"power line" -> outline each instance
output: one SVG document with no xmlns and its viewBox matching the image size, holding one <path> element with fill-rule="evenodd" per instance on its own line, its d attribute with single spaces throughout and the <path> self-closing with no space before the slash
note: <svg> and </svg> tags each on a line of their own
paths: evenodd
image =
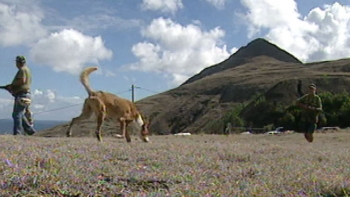
<svg viewBox="0 0 350 197">
<path fill-rule="evenodd" d="M 63 107 L 49 110 L 43 111 L 35 112 L 35 115 L 38 114 L 49 112 L 56 111 L 69 108 L 80 105 L 83 103 L 78 103 L 76 104 L 70 105 Z"/>
<path fill-rule="evenodd" d="M 159 92 L 151 90 L 145 88 L 139 87 L 139 88 L 153 93 L 157 93 L 158 95 Z"/>
<path fill-rule="evenodd" d="M 49 112 L 56 111 L 69 108 L 77 106 L 83 104 L 83 102 L 79 103 L 71 105 L 66 106 L 59 108 L 48 110 L 43 111 L 35 112 L 35 114 L 39 114 Z M 127 91 L 122 91 L 115 94 L 121 94 L 131 91 L 129 90 L 125 90 Z"/>
<path fill-rule="evenodd" d="M 121 94 L 132 91 L 130 90 L 131 89 L 120 92 L 115 93 L 118 95 L 119 94 Z"/>
<path fill-rule="evenodd" d="M 34 112 L 35 115 L 49 112 L 61 110 L 70 108 L 83 104 L 83 102 L 80 102 L 80 103 L 69 105 L 63 107 L 47 110 L 36 112 Z M 144 88 L 139 87 L 132 85 L 132 89 L 127 90 L 115 93 L 118 94 L 124 94 L 124 93 L 132 91 L 132 97 L 133 95 L 132 101 L 134 98 L 134 89 L 137 88 L 146 90 L 154 93 L 159 93 L 151 90 L 148 90 Z"/>
<path fill-rule="evenodd" d="M 146 91 L 158 94 L 159 92 L 154 91 L 144 88 L 137 86 L 136 87 L 133 83 L 131 86 L 132 95 L 131 96 L 131 101 L 134 102 L 135 98 L 134 99 L 135 95 L 134 97 L 135 93 L 135 89 L 137 89 L 146 90 Z"/>
</svg>

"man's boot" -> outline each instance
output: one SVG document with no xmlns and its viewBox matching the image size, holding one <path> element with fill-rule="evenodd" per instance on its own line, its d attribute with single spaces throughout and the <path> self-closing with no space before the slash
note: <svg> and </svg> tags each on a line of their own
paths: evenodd
<svg viewBox="0 0 350 197">
<path fill-rule="evenodd" d="M 304 135 L 307 141 L 311 143 L 312 141 L 313 143 L 313 134 L 311 133 L 305 133 Z"/>
</svg>

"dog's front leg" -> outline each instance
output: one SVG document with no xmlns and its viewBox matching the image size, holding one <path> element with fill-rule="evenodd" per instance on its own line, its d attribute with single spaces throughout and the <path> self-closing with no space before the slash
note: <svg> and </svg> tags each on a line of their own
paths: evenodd
<svg viewBox="0 0 350 197">
<path fill-rule="evenodd" d="M 120 126 L 122 131 L 122 135 L 125 136 L 127 142 L 131 142 L 131 138 L 129 133 L 127 129 L 127 122 L 125 118 L 120 118 Z"/>
<path fill-rule="evenodd" d="M 125 132 L 125 135 L 127 142 L 131 142 L 131 139 L 130 134 L 127 127 L 128 127 L 128 124 L 126 123 L 124 128 Z"/>
</svg>

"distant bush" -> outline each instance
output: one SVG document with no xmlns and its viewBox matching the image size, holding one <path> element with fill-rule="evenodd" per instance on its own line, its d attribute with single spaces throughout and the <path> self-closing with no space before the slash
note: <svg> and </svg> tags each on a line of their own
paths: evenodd
<svg viewBox="0 0 350 197">
<path fill-rule="evenodd" d="M 224 126 L 225 125 L 229 124 L 230 122 L 233 127 L 240 127 L 244 126 L 244 121 L 240 116 L 239 118 L 239 114 L 245 106 L 243 105 L 238 105 L 234 107 L 230 112 L 226 113 L 223 119 Z"/>
<path fill-rule="evenodd" d="M 247 114 L 245 118 L 242 122 L 250 122 L 256 127 L 264 127 L 268 125 L 283 126 L 285 129 L 298 130 L 301 124 L 303 124 L 301 117 L 302 111 L 300 108 L 293 104 L 289 106 L 283 106 L 280 104 L 275 102 L 267 101 L 264 99 L 259 99 L 259 102 L 255 102 L 254 106 L 248 110 L 251 112 Z M 341 93 L 332 93 L 328 92 L 320 93 L 319 95 L 322 101 L 323 109 L 324 112 L 319 116 L 319 121 L 318 126 L 329 126 L 350 127 L 350 121 L 348 121 L 348 117 L 350 117 L 350 96 L 348 92 L 345 91 Z"/>
</svg>

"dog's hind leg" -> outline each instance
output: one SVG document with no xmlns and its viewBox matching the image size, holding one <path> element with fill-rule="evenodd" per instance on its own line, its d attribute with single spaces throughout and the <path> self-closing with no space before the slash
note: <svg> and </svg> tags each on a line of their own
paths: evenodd
<svg viewBox="0 0 350 197">
<path fill-rule="evenodd" d="M 90 118 L 93 112 L 91 108 L 88 103 L 87 98 L 84 103 L 82 113 L 80 114 L 81 115 L 72 119 L 70 124 L 66 133 L 66 136 L 69 137 L 72 135 L 72 127 L 75 123 L 80 121 L 86 119 Z"/>
<path fill-rule="evenodd" d="M 97 125 L 96 129 L 95 134 L 98 140 L 98 141 L 102 142 L 101 130 L 104 120 L 105 119 L 107 114 L 106 113 L 106 107 L 102 101 L 97 97 L 90 97 L 90 102 L 92 109 L 94 112 L 97 118 Z"/>
<path fill-rule="evenodd" d="M 98 114 L 97 117 L 97 127 L 95 133 L 98 140 L 98 141 L 102 142 L 101 129 L 102 126 L 105 118 L 105 114 L 106 113 L 102 112 Z"/>
</svg>

